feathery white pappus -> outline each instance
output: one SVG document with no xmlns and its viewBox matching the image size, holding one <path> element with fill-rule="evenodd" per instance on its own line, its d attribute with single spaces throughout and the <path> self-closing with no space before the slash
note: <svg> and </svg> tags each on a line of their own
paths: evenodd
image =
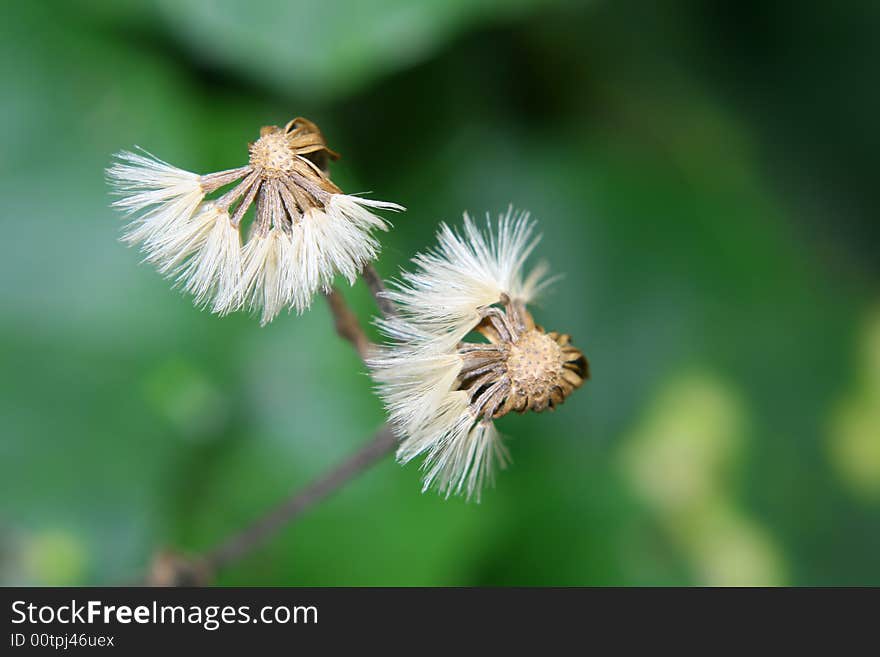
<svg viewBox="0 0 880 657">
<path fill-rule="evenodd" d="M 512 411 L 553 409 L 589 377 L 589 365 L 582 352 L 570 344 L 568 335 L 545 331 L 535 323 L 526 306 L 550 282 L 541 264 L 526 275 L 523 266 L 539 240 L 527 213 L 514 213 L 512 208 L 493 225 L 489 216 L 483 232 L 466 213 L 461 233 L 443 223 L 438 233 L 438 246 L 412 258 L 417 269 L 403 274 L 384 295 L 397 305 L 397 315 L 376 321 L 390 342 L 376 349 L 367 362 L 401 443 L 397 455 L 403 464 L 423 454 L 424 491 L 435 485 L 441 493 L 479 497 L 483 485 L 492 480 L 495 465 L 505 466 L 509 455 L 492 421 Z"/>
<path fill-rule="evenodd" d="M 163 274 L 174 279 L 176 285 L 193 295 L 195 303 L 221 315 L 246 307 L 261 313 L 261 324 L 269 323 L 284 307 L 303 313 L 317 291 L 328 291 L 337 272 L 353 284 L 364 265 L 378 257 L 379 244 L 372 234 L 373 229 L 387 230 L 389 225 L 372 211 L 376 210 L 403 211 L 401 205 L 344 194 L 325 174 L 327 162 L 339 156 L 329 149 L 317 125 L 299 117 L 282 128 L 271 126 L 262 128 L 259 140 L 249 145 L 249 165 L 204 176 L 182 170 L 145 153 L 120 152 L 106 174 L 118 199 L 112 204 L 130 218 L 122 240 L 140 246 L 146 258 Z M 257 212 L 243 244 L 242 219 L 254 203 Z M 231 189 L 211 201 L 206 196 L 232 185 Z"/>
</svg>

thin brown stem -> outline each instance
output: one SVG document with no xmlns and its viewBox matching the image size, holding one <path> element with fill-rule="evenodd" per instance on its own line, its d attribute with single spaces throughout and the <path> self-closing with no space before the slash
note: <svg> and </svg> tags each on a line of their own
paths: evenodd
<svg viewBox="0 0 880 657">
<path fill-rule="evenodd" d="M 233 535 L 216 548 L 207 553 L 202 561 L 209 572 L 214 572 L 248 555 L 298 517 L 337 490 L 392 451 L 397 443 L 397 439 L 391 429 L 385 426 L 376 433 L 372 439 L 351 456 L 317 480 L 296 492 L 243 530 Z"/>
<path fill-rule="evenodd" d="M 358 318 L 349 307 L 340 291 L 334 286 L 325 296 L 334 319 L 335 328 L 338 335 L 352 344 L 362 359 L 366 359 L 371 346 Z M 381 294 L 385 289 L 384 282 L 372 265 L 368 263 L 364 266 L 361 275 L 368 287 L 380 312 L 384 318 L 390 318 L 396 314 L 395 304 Z"/>
<path fill-rule="evenodd" d="M 370 343 L 357 317 L 347 304 L 343 296 L 334 286 L 325 296 L 334 319 L 335 328 L 338 335 L 352 344 L 362 360 L 366 358 L 370 348 Z"/>
<path fill-rule="evenodd" d="M 167 551 L 160 552 L 155 558 L 146 580 L 147 585 L 175 586 L 202 585 L 210 583 L 218 571 L 248 556 L 304 513 L 312 508 L 391 452 L 397 444 L 397 439 L 391 429 L 386 425 L 377 432 L 372 439 L 345 460 L 310 484 L 296 491 L 265 514 L 241 530 L 234 533 L 216 547 L 201 555 L 190 557 Z"/>
<path fill-rule="evenodd" d="M 385 290 L 384 282 L 371 263 L 367 263 L 363 269 L 361 275 L 368 287 L 382 316 L 387 319 L 397 315 L 397 310 L 393 302 L 382 294 Z"/>
</svg>

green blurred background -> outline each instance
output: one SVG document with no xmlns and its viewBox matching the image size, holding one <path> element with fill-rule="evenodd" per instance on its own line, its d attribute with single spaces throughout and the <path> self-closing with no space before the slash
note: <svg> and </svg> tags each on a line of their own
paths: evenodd
<svg viewBox="0 0 880 657">
<path fill-rule="evenodd" d="M 534 312 L 543 325 L 570 333 L 591 359 L 593 379 L 556 413 L 502 419 L 514 462 L 478 504 L 421 493 L 419 468 L 384 461 L 253 556 L 222 573 L 224 584 L 387 585 L 880 584 L 880 191 L 877 154 L 880 150 L 880 2 L 576 2 L 480 0 L 274 1 L 145 0 L 122 2 L 5 3 L 0 11 L 0 200 L 4 235 L 0 260 L 0 581 L 4 584 L 109 584 L 132 581 L 159 548 L 205 549 L 360 446 L 384 419 L 356 354 L 335 336 L 323 303 L 301 318 L 283 315 L 266 329 L 245 314 L 219 319 L 196 309 L 119 241 L 120 220 L 109 208 L 103 171 L 113 152 L 136 144 L 183 168 L 203 173 L 241 165 L 260 127 L 302 115 L 317 121 L 342 159 L 332 171 L 342 188 L 405 204 L 376 267 L 389 277 L 432 240 L 437 221 L 515 206 L 531 209 L 545 236 L 539 253 L 565 276 Z M 374 309 L 360 283 L 345 294 L 365 317 Z"/>
</svg>

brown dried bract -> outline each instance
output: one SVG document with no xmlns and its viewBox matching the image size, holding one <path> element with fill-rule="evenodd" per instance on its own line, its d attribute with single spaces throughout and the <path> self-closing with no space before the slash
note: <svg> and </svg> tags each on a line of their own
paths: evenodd
<svg viewBox="0 0 880 657">
<path fill-rule="evenodd" d="M 318 126 L 305 118 L 297 117 L 286 124 L 283 129 L 276 126 L 264 126 L 261 130 L 259 139 L 249 145 L 250 161 L 252 166 L 263 170 L 267 176 L 282 177 L 294 171 L 306 176 L 310 176 L 309 167 L 322 178 L 326 180 L 326 172 L 329 161 L 339 159 L 339 154 L 329 148 Z"/>
</svg>

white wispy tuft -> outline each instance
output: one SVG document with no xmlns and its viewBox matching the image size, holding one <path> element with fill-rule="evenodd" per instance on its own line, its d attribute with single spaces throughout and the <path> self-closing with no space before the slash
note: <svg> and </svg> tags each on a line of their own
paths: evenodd
<svg viewBox="0 0 880 657">
<path fill-rule="evenodd" d="M 387 230 L 387 222 L 363 208 L 372 207 L 398 211 L 404 209 L 397 204 L 371 201 L 342 194 L 331 194 L 325 209 L 311 208 L 289 226 L 286 218 L 283 194 L 275 201 L 269 191 L 264 202 L 267 214 L 264 224 L 274 226 L 267 235 L 253 234 L 245 246 L 243 285 L 243 297 L 250 308 L 261 313 L 261 323 L 265 325 L 285 308 L 301 313 L 308 309 L 315 294 L 319 292 L 329 292 L 334 276 L 339 272 L 353 285 L 363 267 L 377 256 L 380 244 L 369 232 L 374 228 Z"/>
<path fill-rule="evenodd" d="M 341 194 L 332 194 L 325 209 L 310 208 L 294 227 L 293 237 L 296 244 L 296 277 L 302 290 L 302 298 L 293 297 L 293 305 L 299 312 L 308 307 L 308 302 L 317 291 L 329 291 L 335 273 L 340 273 L 353 285 L 364 266 L 378 255 L 379 243 L 371 234 L 372 228 L 387 230 L 388 224 L 381 218 L 364 209 L 369 203 L 387 210 L 402 211 L 403 207 L 392 203 L 368 202 L 362 198 Z"/>
<path fill-rule="evenodd" d="M 199 175 L 175 167 L 145 152 L 141 154 L 123 151 L 116 156 L 117 160 L 107 171 L 108 180 L 119 198 L 112 204 L 132 218 L 122 239 L 131 244 L 141 244 L 148 257 L 152 254 L 154 242 L 163 240 L 169 232 L 173 232 L 193 215 L 204 197 Z"/>
<path fill-rule="evenodd" d="M 250 238 L 244 249 L 244 271 L 242 279 L 242 295 L 251 310 L 261 313 L 261 325 L 267 324 L 288 304 L 294 287 L 293 268 L 294 259 L 292 255 L 293 244 L 290 235 L 279 228 L 273 228 L 265 235 L 255 235 Z"/>
<path fill-rule="evenodd" d="M 462 415 L 442 441 L 438 443 L 427 455 L 426 462 L 429 468 L 425 477 L 424 491 L 435 482 L 439 490 L 449 493 L 460 494 L 466 493 L 469 498 L 475 494 L 478 501 L 481 490 L 488 484 L 494 484 L 494 472 L 495 464 L 505 467 L 509 460 L 509 454 L 493 422 L 482 421 L 475 424 L 466 416 Z"/>
<path fill-rule="evenodd" d="M 378 322 L 389 336 L 396 339 L 418 335 L 428 336 L 441 350 L 446 351 L 459 342 L 480 321 L 480 310 L 499 301 L 502 295 L 528 303 L 550 282 L 545 276 L 547 267 L 539 264 L 525 279 L 522 272 L 525 261 L 541 239 L 534 235 L 534 225 L 527 212 L 515 212 L 511 207 L 507 213 L 499 216 L 493 231 L 491 219 L 487 214 L 485 233 L 465 212 L 463 232 L 456 231 L 444 223 L 439 227 L 437 247 L 415 256 L 412 261 L 418 268 L 412 272 L 403 272 L 401 277 L 385 295 L 395 303 L 400 311 L 398 317 Z"/>
<path fill-rule="evenodd" d="M 200 229 L 193 244 L 193 254 L 181 269 L 177 279 L 185 290 L 193 295 L 195 303 L 200 306 L 210 307 L 212 311 L 222 315 L 241 307 L 240 283 L 241 279 L 241 243 L 239 229 L 232 224 L 230 216 L 225 210 L 213 206 L 200 213 Z"/>
<path fill-rule="evenodd" d="M 229 218 L 227 213 L 216 207 L 214 203 L 209 201 L 203 203 L 191 217 L 176 224 L 173 230 L 169 230 L 163 235 L 159 236 L 151 242 L 149 250 L 145 260 L 155 265 L 158 271 L 164 275 L 171 276 L 179 274 L 187 259 L 202 247 L 217 222 L 218 215 L 222 212 Z"/>
<path fill-rule="evenodd" d="M 474 415 L 467 392 L 456 388 L 463 361 L 456 348 L 482 319 L 481 311 L 507 297 L 524 303 L 532 300 L 547 283 L 543 266 L 523 277 L 525 261 L 539 240 L 527 213 L 515 213 L 511 208 L 493 224 L 487 214 L 486 229 L 482 232 L 466 213 L 462 232 L 441 224 L 437 247 L 413 258 L 416 270 L 403 273 L 399 281 L 392 282 L 386 296 L 395 302 L 399 314 L 376 322 L 391 344 L 377 348 L 368 362 L 391 421 L 401 440 L 397 458 L 404 463 L 424 455 L 424 489 L 435 486 L 442 493 L 478 496 L 482 487 L 492 480 L 494 466 L 507 463 L 507 451 L 492 423 Z"/>
<path fill-rule="evenodd" d="M 354 282 L 364 265 L 378 257 L 379 243 L 371 234 L 372 229 L 387 231 L 390 225 L 367 208 L 372 208 L 397 212 L 405 210 L 399 204 L 371 200 L 356 196 L 341 194 L 332 194 L 326 209 L 327 221 L 324 225 L 325 236 L 333 236 L 325 245 L 325 251 L 327 262 L 346 277 L 350 283 Z"/>
</svg>

